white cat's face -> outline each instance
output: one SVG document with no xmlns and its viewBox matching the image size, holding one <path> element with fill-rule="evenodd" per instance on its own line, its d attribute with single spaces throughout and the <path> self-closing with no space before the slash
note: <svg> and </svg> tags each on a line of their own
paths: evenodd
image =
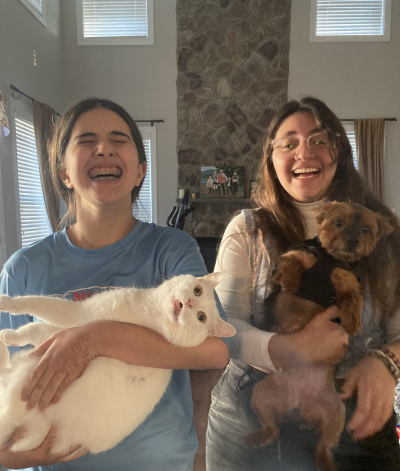
<svg viewBox="0 0 400 471">
<path fill-rule="evenodd" d="M 169 298 L 167 302 L 167 310 L 169 322 L 172 323 L 171 330 L 175 338 L 169 340 L 176 344 L 184 346 L 191 346 L 195 341 L 197 345 L 206 339 L 207 336 L 213 336 L 226 337 L 234 335 L 235 329 L 220 318 L 214 295 L 214 289 L 218 283 L 222 280 L 224 274 L 218 273 L 214 273 L 200 278 L 196 278 L 190 275 L 179 276 L 169 281 L 177 283 L 173 290 L 173 294 Z"/>
</svg>

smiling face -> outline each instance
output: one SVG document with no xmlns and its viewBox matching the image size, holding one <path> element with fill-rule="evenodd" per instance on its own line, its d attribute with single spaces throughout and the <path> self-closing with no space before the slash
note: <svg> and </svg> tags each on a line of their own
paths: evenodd
<svg viewBox="0 0 400 471">
<path fill-rule="evenodd" d="M 328 148 L 319 149 L 311 153 L 307 144 L 307 137 L 320 131 L 316 122 L 311 114 L 304 112 L 298 112 L 288 117 L 281 125 L 276 133 L 275 140 L 280 139 L 285 136 L 292 135 L 300 138 L 300 144 L 290 157 L 286 159 L 279 158 L 276 151 L 272 151 L 272 159 L 276 174 L 282 186 L 293 199 L 298 202 L 305 203 L 317 201 L 327 196 L 329 188 L 336 172 L 337 163 L 333 161 Z"/>
<path fill-rule="evenodd" d="M 77 210 L 81 207 L 107 205 L 112 204 L 131 205 L 131 193 L 134 187 L 139 186 L 145 174 L 146 168 L 146 163 L 139 164 L 138 153 L 128 125 L 119 115 L 110 110 L 102 108 L 96 108 L 83 114 L 77 119 L 65 152 L 65 168 L 60 170 L 60 176 L 66 186 L 71 189 L 73 188 L 76 196 Z"/>
</svg>

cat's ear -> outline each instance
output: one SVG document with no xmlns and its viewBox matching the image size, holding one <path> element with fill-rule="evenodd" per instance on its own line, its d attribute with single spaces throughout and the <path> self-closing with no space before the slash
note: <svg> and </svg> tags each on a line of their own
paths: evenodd
<svg viewBox="0 0 400 471">
<path fill-rule="evenodd" d="M 231 337 L 235 335 L 236 331 L 236 329 L 230 324 L 219 317 L 218 318 L 213 324 L 212 327 L 209 331 L 208 336 L 211 337 Z"/>
<path fill-rule="evenodd" d="M 224 274 L 220 272 L 215 272 L 199 278 L 198 279 L 212 284 L 214 289 L 220 282 L 221 282 L 224 277 Z"/>
</svg>

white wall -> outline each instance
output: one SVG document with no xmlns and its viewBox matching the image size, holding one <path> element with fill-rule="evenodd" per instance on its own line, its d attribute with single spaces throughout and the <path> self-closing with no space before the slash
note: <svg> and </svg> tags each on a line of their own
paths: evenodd
<svg viewBox="0 0 400 471">
<path fill-rule="evenodd" d="M 73 102 L 89 96 L 97 96 L 113 100 L 125 107 L 135 120 L 163 119 L 165 123 L 155 124 L 157 128 L 158 220 L 159 225 L 163 226 L 177 196 L 177 169 L 176 138 L 177 133 L 176 80 L 177 75 L 176 54 L 176 0 L 154 0 L 155 42 L 154 46 L 77 46 L 75 1 L 69 0 L 61 3 L 62 31 L 63 82 L 62 107 L 67 107 Z"/>
<path fill-rule="evenodd" d="M 61 60 L 59 0 L 51 0 L 48 4 L 47 28 L 18 0 L 0 0 L 0 42 L 1 46 L 0 59 L 0 90 L 7 96 L 9 107 L 8 113 L 11 124 L 13 103 L 11 96 L 10 83 L 30 96 L 58 109 L 60 105 Z M 7 137 L 0 136 L 0 204 L 3 199 L 4 224 L 0 217 L 0 233 L 2 244 L 1 249 L 6 248 L 5 254 L 7 258 L 17 249 L 17 241 L 16 200 L 14 170 L 12 148 L 12 133 Z M 36 67 L 34 63 L 34 50 L 36 54 Z M 25 97 L 20 100 L 30 103 Z"/>
<path fill-rule="evenodd" d="M 395 117 L 400 120 L 400 1 L 392 0 L 391 27 L 391 40 L 387 42 L 359 42 L 313 43 L 309 42 L 310 22 L 310 0 L 292 0 L 289 64 L 289 81 L 288 92 L 289 98 L 298 98 L 304 95 L 314 95 L 326 102 L 340 118 L 378 118 Z M 400 193 L 398 189 L 400 177 L 400 152 L 397 139 L 400 134 L 400 121 L 386 123 L 385 175 L 386 193 L 386 203 L 400 215 Z"/>
</svg>

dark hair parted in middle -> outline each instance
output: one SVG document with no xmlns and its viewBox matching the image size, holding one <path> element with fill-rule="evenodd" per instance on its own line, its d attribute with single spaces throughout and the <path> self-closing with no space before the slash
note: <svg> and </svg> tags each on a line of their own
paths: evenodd
<svg viewBox="0 0 400 471">
<path fill-rule="evenodd" d="M 49 169 L 54 189 L 63 200 L 67 203 L 68 209 L 66 214 L 63 219 L 70 220 L 75 216 L 75 196 L 74 189 L 67 188 L 62 181 L 59 175 L 59 171 L 65 167 L 65 153 L 75 124 L 79 117 L 83 114 L 94 109 L 101 108 L 112 111 L 122 118 L 128 126 L 138 153 L 139 163 L 146 163 L 146 156 L 141 134 L 134 120 L 124 108 L 116 103 L 110 100 L 93 97 L 85 99 L 75 104 L 65 112 L 55 126 L 48 148 L 49 154 Z M 144 178 L 138 187 L 133 188 L 131 198 L 133 204 L 136 200 L 143 183 Z"/>
<path fill-rule="evenodd" d="M 374 312 L 381 311 L 385 314 L 390 315 L 400 308 L 400 226 L 397 217 L 368 189 L 367 185 L 354 165 L 351 146 L 343 126 L 335 114 L 319 99 L 312 97 L 306 97 L 299 101 L 293 100 L 283 105 L 273 118 L 268 129 L 263 156 L 258 178 L 259 182 L 253 198 L 259 207 L 254 213 L 259 239 L 264 241 L 264 235 L 268 232 L 272 233 L 282 253 L 290 247 L 300 243 L 305 239 L 305 234 L 302 217 L 290 196 L 282 186 L 277 177 L 272 160 L 272 143 L 281 125 L 287 118 L 296 113 L 307 113 L 314 118 L 320 130 L 327 131 L 332 148 L 334 147 L 336 152 L 332 159 L 336 158 L 337 168 L 327 196 L 329 200 L 358 203 L 374 211 L 388 217 L 395 230 L 389 235 L 380 241 L 374 251 L 362 264 L 361 270 L 362 274 L 361 281 L 364 289 L 368 288 L 371 295 Z"/>
</svg>

